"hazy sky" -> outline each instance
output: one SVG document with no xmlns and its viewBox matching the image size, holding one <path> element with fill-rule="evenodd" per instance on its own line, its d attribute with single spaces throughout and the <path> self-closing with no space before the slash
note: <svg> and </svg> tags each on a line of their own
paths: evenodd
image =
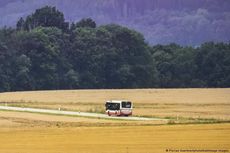
<svg viewBox="0 0 230 153">
<path fill-rule="evenodd" d="M 224 41 L 226 42 L 230 40 L 230 0 L 64 0 L 0 0 L 0 26 L 15 26 L 16 23 L 19 17 L 25 17 L 36 9 L 46 5 L 55 6 L 63 12 L 64 12 L 65 16 L 68 21 L 76 22 L 85 17 L 91 17 L 99 24 L 115 23 L 124 25 L 135 29 L 144 34 L 147 41 L 153 44 L 161 43 L 163 44 L 173 42 L 186 45 L 198 45 L 206 41 Z"/>
</svg>

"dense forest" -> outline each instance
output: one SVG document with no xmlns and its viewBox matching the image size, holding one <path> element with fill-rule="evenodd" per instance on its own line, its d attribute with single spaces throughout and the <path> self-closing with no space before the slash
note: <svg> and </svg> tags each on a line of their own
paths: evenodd
<svg viewBox="0 0 230 153">
<path fill-rule="evenodd" d="M 150 46 L 145 40 L 143 35 L 133 30 L 114 24 L 99 26 L 92 19 L 88 18 L 83 19 L 75 23 L 69 23 L 65 21 L 64 14 L 55 8 L 47 6 L 37 10 L 32 14 L 19 20 L 16 28 L 9 28 L 5 27 L 0 30 L 0 91 L 42 90 L 57 89 L 79 89 L 118 88 L 150 88 L 154 87 L 161 88 L 207 87 L 230 87 L 230 43 L 218 43 L 208 42 L 203 44 L 198 47 L 186 47 L 175 44 Z"/>
</svg>

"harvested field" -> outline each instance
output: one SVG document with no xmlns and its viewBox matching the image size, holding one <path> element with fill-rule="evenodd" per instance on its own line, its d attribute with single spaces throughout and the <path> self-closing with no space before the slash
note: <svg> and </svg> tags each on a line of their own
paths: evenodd
<svg viewBox="0 0 230 153">
<path fill-rule="evenodd" d="M 53 103 L 51 102 L 62 103 L 85 103 L 83 104 L 91 103 L 95 103 L 99 104 L 104 102 L 105 100 L 116 99 L 127 99 L 135 102 L 136 103 L 151 103 L 173 104 L 177 103 L 184 104 L 217 104 L 215 103 L 222 104 L 229 103 L 230 99 L 230 89 L 197 89 L 192 89 L 129 89 L 107 90 L 68 90 L 46 91 L 17 92 L 1 93 L 0 96 L 0 101 L 3 102 L 48 102 Z"/>
<path fill-rule="evenodd" d="M 230 89 L 139 89 L 135 90 L 83 90 L 51 91 L 27 92 L 0 93 L 0 105 L 28 107 L 56 109 L 95 112 L 104 112 L 104 101 L 111 99 L 127 99 L 134 102 L 134 115 L 139 116 L 153 116 L 171 119 L 168 125 L 159 121 L 129 121 L 91 118 L 67 116 L 40 114 L 9 111 L 0 111 L 0 153 L 39 153 L 43 152 L 56 153 L 60 153 L 64 152 L 69 153 L 108 153 L 165 153 L 167 149 L 172 150 L 168 152 L 178 152 L 179 149 L 196 150 L 192 152 L 203 153 L 197 150 L 215 151 L 220 149 L 220 152 L 230 152 L 230 123 L 219 123 L 224 122 L 229 122 L 230 118 Z M 219 124 L 192 124 L 194 123 L 217 123 Z M 187 123 L 185 124 L 175 125 L 175 123 Z"/>
<path fill-rule="evenodd" d="M 82 111 L 91 112 L 104 113 L 104 101 L 112 99 L 126 99 L 130 100 L 134 102 L 134 116 L 149 116 L 165 118 L 170 118 L 211 119 L 226 121 L 230 120 L 230 89 L 136 89 L 130 90 L 126 89 L 124 90 L 73 90 L 51 91 L 22 92 L 4 93 L 0 93 L 0 102 L 2 105 L 17 106 L 22 107 L 43 108 L 56 109 L 60 108 L 63 110 Z"/>
<path fill-rule="evenodd" d="M 67 128 L 23 128 L 19 129 L 9 128 L 11 129 L 0 128 L 0 152 L 9 153 L 21 152 L 26 153 L 38 153 L 42 152 L 57 153 L 63 152 L 70 153 L 84 153 L 88 152 L 93 153 L 134 153 L 165 153 L 167 149 L 175 149 L 210 150 L 215 150 L 219 149 L 229 151 L 230 147 L 229 143 L 230 141 L 230 124 L 210 124 L 206 125 L 183 125 L 161 126 L 137 126 L 115 127 L 89 127 Z M 198 153 L 202 152 L 197 151 Z"/>
<path fill-rule="evenodd" d="M 0 111 L 0 125 L 4 125 L 4 127 L 8 127 L 9 128 L 14 127 L 17 125 L 18 128 L 33 127 L 77 127 L 81 126 L 90 127 L 95 126 L 93 127 L 110 126 L 134 126 L 153 125 L 166 124 L 167 122 L 159 120 L 157 121 L 136 121 L 118 120 L 100 119 L 94 118 L 76 117 L 66 116 L 54 115 L 40 114 L 32 113 L 20 112 L 4 111 Z M 16 125 L 14 126 L 11 125 Z"/>
</svg>

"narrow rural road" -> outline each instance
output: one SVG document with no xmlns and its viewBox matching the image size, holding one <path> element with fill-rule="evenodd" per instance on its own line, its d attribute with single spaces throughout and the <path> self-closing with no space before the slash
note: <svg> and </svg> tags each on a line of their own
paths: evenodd
<svg viewBox="0 0 230 153">
<path fill-rule="evenodd" d="M 153 118 L 137 117 L 123 117 L 109 116 L 105 114 L 94 113 L 80 112 L 69 111 L 55 110 L 46 109 L 30 108 L 15 107 L 5 106 L 0 106 L 0 110 L 15 111 L 25 112 L 42 113 L 50 114 L 61 115 L 77 116 L 88 117 L 100 118 L 109 119 L 127 120 L 144 121 L 151 121 L 155 120 L 159 121 L 160 120 L 165 120 L 166 122 L 166 119 Z"/>
</svg>

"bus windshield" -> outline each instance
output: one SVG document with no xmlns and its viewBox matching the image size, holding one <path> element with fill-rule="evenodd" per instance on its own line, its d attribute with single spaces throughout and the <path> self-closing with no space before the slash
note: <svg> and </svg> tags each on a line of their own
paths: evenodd
<svg viewBox="0 0 230 153">
<path fill-rule="evenodd" d="M 131 108 L 131 102 L 126 102 L 124 101 L 121 103 L 122 107 L 123 108 Z"/>
<path fill-rule="evenodd" d="M 106 106 L 106 110 L 120 110 L 120 104 L 118 103 L 108 103 L 107 101 Z"/>
</svg>

